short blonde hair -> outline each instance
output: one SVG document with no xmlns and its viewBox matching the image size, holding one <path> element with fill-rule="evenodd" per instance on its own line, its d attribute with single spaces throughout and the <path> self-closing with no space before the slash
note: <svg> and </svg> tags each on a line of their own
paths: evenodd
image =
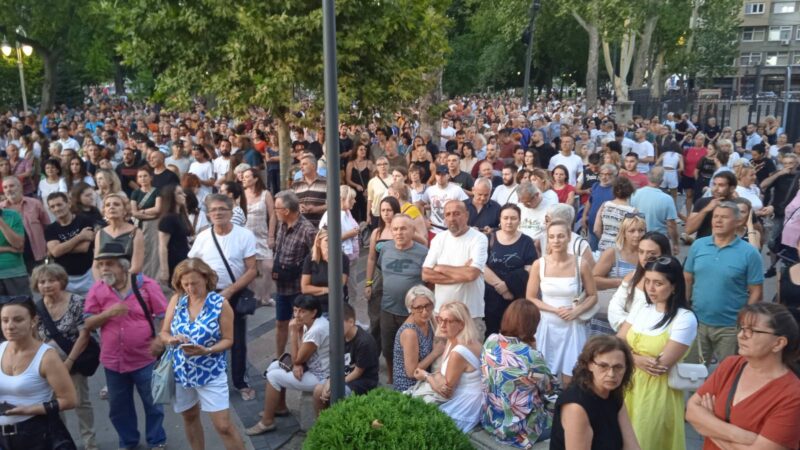
<svg viewBox="0 0 800 450">
<path fill-rule="evenodd" d="M 340 186 L 340 196 L 341 200 L 353 199 L 356 198 L 356 191 L 352 187 L 345 184 L 344 184 Z"/>
<path fill-rule="evenodd" d="M 190 273 L 197 273 L 206 279 L 206 289 L 210 292 L 216 289 L 218 280 L 218 275 L 210 266 L 201 259 L 197 258 L 188 258 L 179 263 L 175 268 L 172 278 L 172 286 L 175 291 L 184 294 L 185 292 L 182 287 L 181 282 L 182 277 Z"/>
<path fill-rule="evenodd" d="M 409 289 L 405 296 L 405 306 L 410 313 L 414 299 L 421 297 L 428 299 L 431 303 L 435 305 L 435 300 L 434 293 L 430 289 L 425 286 L 420 284 L 421 285 L 416 285 Z"/>
<path fill-rule="evenodd" d="M 637 215 L 633 217 L 625 217 L 620 223 L 617 236 L 615 241 L 617 249 L 622 250 L 624 246 L 626 239 L 625 235 L 628 229 L 640 223 L 644 229 L 645 233 L 647 231 L 646 222 L 644 218 Z"/>
<path fill-rule="evenodd" d="M 66 289 L 68 282 L 68 276 L 64 268 L 58 264 L 53 263 L 49 264 L 45 264 L 35 267 L 31 275 L 30 283 L 31 290 L 35 293 L 39 294 L 38 286 L 38 282 L 45 278 L 54 279 L 59 282 L 60 282 L 62 290 Z"/>
<path fill-rule="evenodd" d="M 439 316 L 443 311 L 447 311 L 454 316 L 454 318 L 462 322 L 464 326 L 460 333 L 457 335 L 456 339 L 459 344 L 466 345 L 472 343 L 481 343 L 484 341 L 480 337 L 477 329 L 472 319 L 470 312 L 463 302 L 456 300 L 445 302 L 439 309 Z"/>
<path fill-rule="evenodd" d="M 111 198 L 116 198 L 120 200 L 123 205 L 125 212 L 125 218 L 129 217 L 131 213 L 131 209 L 130 202 L 128 198 L 124 193 L 120 191 L 121 192 L 111 192 L 105 195 L 102 200 L 103 212 L 104 214 L 106 206 L 106 202 Z"/>
<path fill-rule="evenodd" d="M 322 258 L 321 241 L 328 238 L 328 232 L 326 229 L 322 229 L 316 234 L 312 250 L 311 259 L 314 262 L 319 262 Z"/>
</svg>

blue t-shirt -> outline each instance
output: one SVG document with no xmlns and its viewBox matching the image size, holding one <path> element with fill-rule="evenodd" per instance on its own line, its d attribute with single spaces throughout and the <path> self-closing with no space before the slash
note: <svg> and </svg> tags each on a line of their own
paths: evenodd
<svg viewBox="0 0 800 450">
<path fill-rule="evenodd" d="M 603 186 L 598 182 L 593 185 L 591 189 L 590 198 L 591 203 L 589 212 L 588 213 L 588 225 L 590 230 L 593 229 L 597 213 L 602 205 L 607 201 L 613 200 L 614 198 L 612 185 Z"/>
<path fill-rule="evenodd" d="M 646 186 L 637 190 L 631 200 L 631 205 L 645 215 L 646 227 L 647 231 L 657 231 L 667 236 L 667 230 L 666 221 L 677 219 L 677 213 L 674 201 L 670 195 L 666 194 L 659 189 L 648 186 Z"/>
<path fill-rule="evenodd" d="M 692 307 L 701 323 L 716 327 L 732 327 L 736 325 L 738 312 L 747 302 L 749 295 L 747 286 L 764 284 L 762 259 L 759 252 L 751 245 L 737 237 L 727 246 L 720 248 L 716 246 L 713 235 L 696 240 L 691 247 L 684 266 L 684 271 L 693 275 L 692 298 Z"/>
</svg>

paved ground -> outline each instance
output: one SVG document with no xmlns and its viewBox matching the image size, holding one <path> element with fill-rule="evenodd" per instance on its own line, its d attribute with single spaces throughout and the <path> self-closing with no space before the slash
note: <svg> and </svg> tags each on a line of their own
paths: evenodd
<svg viewBox="0 0 800 450">
<path fill-rule="evenodd" d="M 248 321 L 248 353 L 250 382 L 258 392 L 258 400 L 243 402 L 235 390 L 231 395 L 233 421 L 241 431 L 254 423 L 263 407 L 264 391 L 264 380 L 261 376 L 267 362 L 276 357 L 274 345 L 275 323 L 275 309 L 270 307 L 261 307 Z M 300 449 L 305 435 L 299 428 L 298 422 L 292 417 L 278 418 L 278 431 L 249 439 L 245 436 L 246 449 Z M 99 392 L 105 382 L 101 369 L 90 381 L 91 396 L 95 411 L 95 418 L 98 447 L 103 450 L 117 448 L 117 439 L 116 434 L 108 419 L 108 402 L 99 399 Z M 165 410 L 165 427 L 168 437 L 168 447 L 173 450 L 190 449 L 183 430 L 182 419 L 168 406 Z M 203 417 L 207 449 L 223 449 L 222 444 L 207 417 Z M 687 423 L 687 449 L 693 450 L 702 448 L 702 440 Z M 366 302 L 360 298 L 355 304 L 359 323 L 368 324 Z M 290 393 L 287 397 L 287 404 L 296 417 L 299 407 L 299 395 Z M 775 293 L 776 278 L 771 278 L 765 285 L 764 299 L 772 299 Z M 79 436 L 77 429 L 77 421 L 73 413 L 67 413 L 68 425 L 73 436 Z M 362 257 L 356 267 L 361 286 L 365 275 L 364 269 L 366 257 Z M 138 405 L 140 430 L 144 428 L 144 418 Z M 381 357 L 381 380 L 385 380 L 386 368 Z M 687 247 L 683 246 L 681 258 L 685 257 Z M 83 448 L 79 442 L 79 448 Z"/>
</svg>

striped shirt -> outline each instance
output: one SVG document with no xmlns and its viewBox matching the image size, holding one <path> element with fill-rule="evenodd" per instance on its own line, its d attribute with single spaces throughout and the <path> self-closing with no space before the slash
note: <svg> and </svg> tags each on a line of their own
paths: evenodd
<svg viewBox="0 0 800 450">
<path fill-rule="evenodd" d="M 327 192 L 327 183 L 325 178 L 318 177 L 310 183 L 304 178 L 294 182 L 291 188 L 297 196 L 301 205 L 305 205 L 314 207 L 319 206 L 323 206 L 326 204 Z M 318 227 L 321 218 L 323 213 L 307 213 L 303 214 L 305 218 L 309 220 L 314 227 Z"/>
</svg>

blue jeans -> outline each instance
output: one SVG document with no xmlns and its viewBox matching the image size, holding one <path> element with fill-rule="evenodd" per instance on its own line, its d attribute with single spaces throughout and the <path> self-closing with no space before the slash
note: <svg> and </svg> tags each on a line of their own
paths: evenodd
<svg viewBox="0 0 800 450">
<path fill-rule="evenodd" d="M 140 438 L 133 394 L 134 386 L 138 391 L 145 410 L 146 426 L 146 439 L 148 447 L 153 447 L 164 444 L 166 440 L 166 434 L 163 425 L 164 414 L 162 405 L 154 404 L 151 391 L 151 380 L 155 362 L 142 368 L 128 373 L 119 373 L 106 368 L 105 372 L 109 398 L 109 417 L 119 437 L 119 448 L 134 448 L 138 446 Z"/>
</svg>

